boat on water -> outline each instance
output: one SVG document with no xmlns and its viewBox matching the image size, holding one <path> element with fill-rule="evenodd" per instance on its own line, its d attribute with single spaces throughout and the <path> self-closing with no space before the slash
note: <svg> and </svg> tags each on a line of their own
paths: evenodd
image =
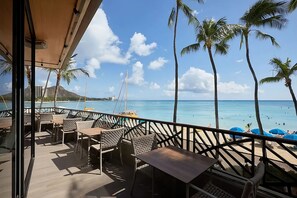
<svg viewBox="0 0 297 198">
<path fill-rule="evenodd" d="M 136 111 L 134 110 L 128 110 L 127 107 L 128 89 L 128 73 L 127 71 L 125 78 L 125 79 L 122 84 L 117 101 L 115 105 L 113 113 L 116 114 L 116 111 L 117 107 L 120 108 L 121 104 L 124 103 L 124 110 L 118 112 L 117 114 L 123 116 L 134 118 L 137 118 L 138 116 Z M 123 90 L 124 88 L 124 92 Z"/>
</svg>

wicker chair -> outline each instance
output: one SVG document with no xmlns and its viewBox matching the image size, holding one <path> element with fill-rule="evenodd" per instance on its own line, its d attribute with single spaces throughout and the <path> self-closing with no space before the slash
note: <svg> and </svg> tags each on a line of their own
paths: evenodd
<svg viewBox="0 0 297 198">
<path fill-rule="evenodd" d="M 63 128 L 61 129 L 62 133 L 62 144 L 64 144 L 65 136 L 65 134 L 74 133 L 76 133 L 76 123 L 77 121 L 81 121 L 81 118 L 65 118 L 67 119 L 63 119 Z"/>
<path fill-rule="evenodd" d="M 83 139 L 87 139 L 88 137 L 81 135 L 79 132 L 81 129 L 92 128 L 94 124 L 94 120 L 90 120 L 86 121 L 77 121 L 76 123 L 77 137 L 77 141 L 75 146 L 75 150 L 77 153 L 79 141 L 81 141 L 81 151 L 82 149 L 82 141 Z"/>
<path fill-rule="evenodd" d="M 38 132 L 39 131 L 40 133 L 41 129 L 41 126 L 44 125 L 49 125 L 53 126 L 53 121 L 52 123 L 53 118 L 53 114 L 51 113 L 40 113 L 39 126 Z"/>
<path fill-rule="evenodd" d="M 202 189 L 192 184 L 190 184 L 190 188 L 191 187 L 199 192 L 190 197 L 193 198 L 209 198 L 209 197 L 213 198 L 218 197 L 227 198 L 231 198 L 240 197 L 237 195 L 231 195 L 232 189 L 237 188 L 234 186 L 232 186 L 232 183 L 228 184 L 228 189 L 224 190 L 210 182 L 208 182 Z M 251 178 L 246 180 L 244 186 L 243 191 L 241 195 L 241 198 L 256 198 L 257 190 L 258 187 L 264 175 L 265 171 L 265 166 L 263 162 L 260 162 L 257 166 L 255 175 Z"/>
<path fill-rule="evenodd" d="M 130 194 L 132 197 L 135 180 L 137 171 L 144 167 L 144 163 L 140 160 L 135 157 L 135 156 L 143 153 L 148 152 L 152 150 L 157 148 L 156 134 L 149 134 L 149 135 L 139 136 L 141 137 L 132 138 L 132 142 L 133 152 L 132 157 L 133 155 L 135 160 L 134 167 L 134 171 L 131 189 Z"/>
<path fill-rule="evenodd" d="M 100 175 L 102 171 L 102 154 L 110 152 L 116 149 L 119 149 L 120 157 L 121 164 L 122 164 L 122 160 L 121 143 L 123 135 L 125 131 L 125 128 L 123 127 L 120 128 L 103 130 L 101 133 L 100 137 L 99 144 L 95 144 L 91 146 L 92 148 L 97 150 L 99 152 L 100 162 Z"/>
</svg>

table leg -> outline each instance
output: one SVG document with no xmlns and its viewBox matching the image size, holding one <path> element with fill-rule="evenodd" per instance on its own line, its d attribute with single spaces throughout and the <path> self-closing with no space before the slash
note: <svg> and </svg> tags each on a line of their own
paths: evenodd
<svg viewBox="0 0 297 198">
<path fill-rule="evenodd" d="M 91 139 L 92 138 L 88 137 L 88 145 L 87 156 L 88 162 L 87 164 L 89 167 L 90 163 L 90 156 L 89 158 L 90 144 Z"/>
<path fill-rule="evenodd" d="M 187 182 L 186 187 L 186 198 L 189 198 L 189 184 Z"/>
<path fill-rule="evenodd" d="M 154 181 L 155 169 L 156 168 L 152 167 L 152 198 L 154 197 L 154 189 L 155 191 L 154 186 Z"/>
</svg>

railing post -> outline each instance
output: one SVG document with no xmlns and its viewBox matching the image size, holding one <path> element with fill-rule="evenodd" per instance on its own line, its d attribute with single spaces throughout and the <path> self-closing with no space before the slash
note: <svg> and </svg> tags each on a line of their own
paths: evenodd
<svg viewBox="0 0 297 198">
<path fill-rule="evenodd" d="M 191 128 L 187 127 L 187 132 L 186 143 L 187 149 L 189 152 L 190 148 L 190 129 Z"/>
</svg>

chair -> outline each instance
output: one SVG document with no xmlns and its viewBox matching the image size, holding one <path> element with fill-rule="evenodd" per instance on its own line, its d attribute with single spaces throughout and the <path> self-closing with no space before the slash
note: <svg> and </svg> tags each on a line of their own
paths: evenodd
<svg viewBox="0 0 297 198">
<path fill-rule="evenodd" d="M 90 120 L 86 121 L 77 121 L 76 124 L 77 136 L 77 140 L 75 148 L 76 153 L 77 152 L 79 139 L 81 142 L 82 145 L 82 141 L 85 137 L 86 140 L 88 137 L 81 135 L 79 132 L 81 129 L 92 128 L 94 124 L 94 120 Z M 81 148 L 82 150 L 82 146 L 81 144 Z"/>
<path fill-rule="evenodd" d="M 113 129 L 102 130 L 100 137 L 99 144 L 95 144 L 91 146 L 92 148 L 97 150 L 99 152 L 100 156 L 100 175 L 102 171 L 102 155 L 103 153 L 107 153 L 116 150 L 114 149 L 119 149 L 120 157 L 121 164 L 122 164 L 122 160 L 121 143 L 122 137 L 125 131 L 125 128 L 123 127 L 119 128 Z"/>
<path fill-rule="evenodd" d="M 62 133 L 62 144 L 64 144 L 65 136 L 65 134 L 74 133 L 76 133 L 76 123 L 77 121 L 81 121 L 81 118 L 65 118 L 67 119 L 63 119 L 63 128 L 61 129 Z"/>
<path fill-rule="evenodd" d="M 197 193 L 190 197 L 193 198 L 206 198 L 210 197 L 214 198 L 216 197 L 231 198 L 240 197 L 231 194 L 233 189 L 237 187 L 232 186 L 232 183 L 228 184 L 228 189 L 225 190 L 215 185 L 211 182 L 208 182 L 202 189 L 190 183 L 190 187 L 194 188 L 195 190 L 200 191 Z M 251 178 L 246 180 L 241 197 L 242 198 L 255 198 L 257 193 L 257 189 L 264 175 L 265 171 L 265 166 L 263 162 L 260 162 L 257 166 L 255 175 Z"/>
<path fill-rule="evenodd" d="M 53 121 L 52 123 L 53 119 L 53 114 L 51 113 L 40 113 L 39 124 L 39 131 L 38 129 L 39 133 L 41 130 L 41 126 L 44 125 L 52 125 L 53 127 Z"/>
<path fill-rule="evenodd" d="M 133 152 L 132 156 L 134 156 L 134 161 L 135 159 L 134 166 L 134 171 L 131 189 L 130 194 L 132 197 L 135 181 L 137 171 L 143 168 L 144 163 L 140 160 L 135 157 L 135 156 L 143 153 L 148 152 L 152 150 L 157 148 L 156 134 L 150 134 L 148 135 L 146 135 L 138 137 L 132 138 L 132 142 Z"/>
</svg>

